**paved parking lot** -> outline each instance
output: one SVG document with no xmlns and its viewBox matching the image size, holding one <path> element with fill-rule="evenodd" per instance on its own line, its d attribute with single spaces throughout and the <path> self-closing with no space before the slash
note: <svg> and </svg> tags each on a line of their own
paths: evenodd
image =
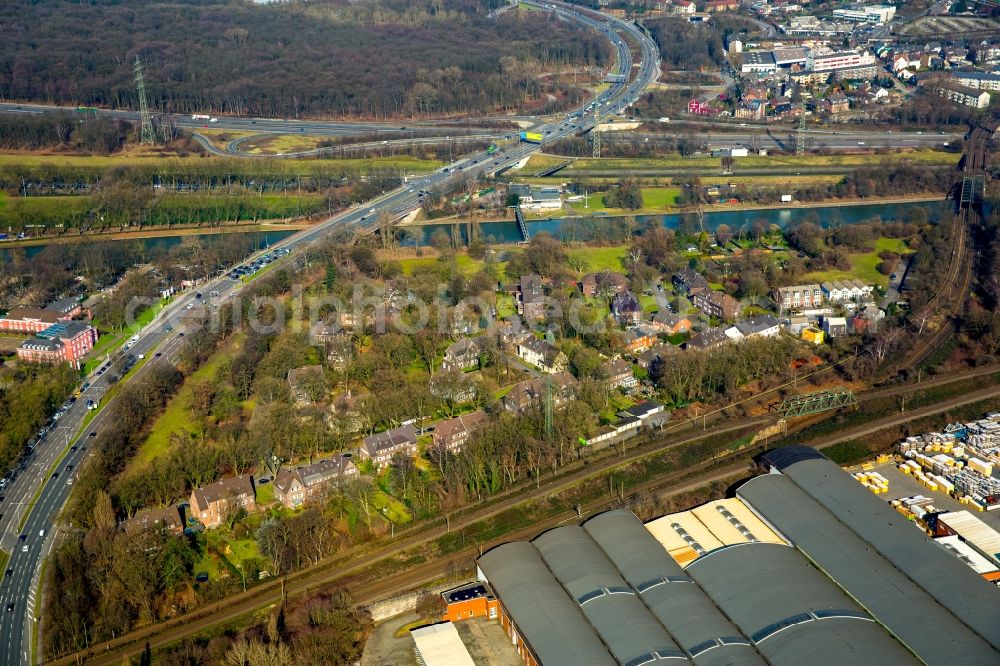
<svg viewBox="0 0 1000 666">
<path fill-rule="evenodd" d="M 933 499 L 933 503 L 937 508 L 947 511 L 957 511 L 968 510 L 984 522 L 995 529 L 1000 530 L 1000 510 L 980 512 L 961 504 L 955 499 L 941 491 L 932 491 L 919 483 L 911 476 L 904 474 L 898 470 L 895 463 L 886 463 L 877 465 L 873 468 L 889 480 L 889 489 L 887 493 L 876 495 L 887 502 L 895 499 L 920 495 Z"/>
<path fill-rule="evenodd" d="M 456 627 L 461 638 L 477 666 L 521 666 L 523 662 L 497 620 L 491 621 L 483 618 L 457 622 Z M 374 631 L 367 644 L 360 662 L 361 666 L 417 666 L 413 641 L 408 633 L 399 638 L 395 637 L 395 632 L 402 627 L 419 619 L 415 613 L 407 613 L 377 624 Z"/>
</svg>

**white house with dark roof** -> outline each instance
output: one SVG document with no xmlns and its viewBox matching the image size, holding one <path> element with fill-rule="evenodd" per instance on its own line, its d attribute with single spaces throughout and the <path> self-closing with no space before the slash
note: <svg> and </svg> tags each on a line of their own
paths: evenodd
<svg viewBox="0 0 1000 666">
<path fill-rule="evenodd" d="M 568 362 L 566 355 L 548 341 L 532 338 L 517 345 L 518 357 L 526 362 L 539 368 L 548 373 L 555 373 L 565 369 Z"/>
</svg>

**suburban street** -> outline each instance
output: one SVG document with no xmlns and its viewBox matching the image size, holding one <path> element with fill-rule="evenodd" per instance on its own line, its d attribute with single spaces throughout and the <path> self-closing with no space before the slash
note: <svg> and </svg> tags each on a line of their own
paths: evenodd
<svg viewBox="0 0 1000 666">
<path fill-rule="evenodd" d="M 110 418 L 109 400 L 102 403 L 102 411 L 81 431 L 86 412 L 85 402 L 109 389 L 106 375 L 93 378 L 87 391 L 59 420 L 56 427 L 37 446 L 33 459 L 7 488 L 0 525 L 0 545 L 12 555 L 0 591 L 4 609 L 0 623 L 1 664 L 31 664 L 31 644 L 40 613 L 38 599 L 42 561 L 56 544 L 58 515 L 70 495 L 72 472 L 85 458 L 92 440 Z M 466 176 L 496 173 L 519 163 L 551 141 L 593 128 L 595 109 L 603 115 L 619 112 L 637 99 L 641 91 L 659 76 L 659 56 L 656 44 L 633 24 L 610 17 L 597 17 L 562 3 L 525 1 L 529 4 L 601 31 L 617 48 L 616 81 L 588 105 L 572 110 L 556 121 L 540 123 L 530 129 L 544 136 L 541 144 L 521 143 L 493 155 L 483 152 L 464 156 L 446 167 L 328 219 L 269 248 L 269 252 L 286 248 L 291 254 L 313 245 L 333 230 L 369 232 L 384 213 L 396 219 L 420 206 L 420 191 L 440 187 Z M 193 289 L 178 296 L 141 332 L 128 353 L 147 356 L 145 363 L 127 381 L 141 378 L 153 363 L 173 363 L 184 342 L 184 326 L 180 316 L 197 300 Z M 213 301 L 221 308 L 239 293 L 245 284 L 224 274 L 198 286 L 202 294 L 217 293 Z M 354 123 L 318 123 L 329 132 L 370 132 L 373 125 Z M 259 119 L 220 119 L 216 128 L 261 128 Z M 630 48 L 620 32 L 627 33 L 641 48 L 641 64 L 633 69 Z M 51 111 L 53 107 L 7 104 L 0 109 L 31 113 Z M 266 127 L 313 126 L 318 124 L 266 120 Z M 23 531 L 17 528 L 24 519 Z"/>
</svg>

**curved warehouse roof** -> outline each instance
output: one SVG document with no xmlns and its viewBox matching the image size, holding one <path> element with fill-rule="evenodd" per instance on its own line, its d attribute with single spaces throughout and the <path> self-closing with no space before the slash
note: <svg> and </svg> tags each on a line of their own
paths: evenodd
<svg viewBox="0 0 1000 666">
<path fill-rule="evenodd" d="M 886 503 L 867 491 L 831 460 L 823 459 L 802 459 L 787 465 L 782 472 L 800 488 L 908 577 L 927 592 L 959 619 L 991 644 L 994 649 L 1000 650 L 1000 597 L 994 587 L 939 546 Z"/>
<path fill-rule="evenodd" d="M 617 664 L 582 613 L 577 603 L 571 599 L 546 566 L 539 553 L 530 542 L 512 542 L 493 549 L 478 559 L 478 566 L 487 578 L 510 616 L 515 620 L 517 631 L 522 634 L 542 664 L 573 664 L 583 666 L 616 666 Z"/>
<path fill-rule="evenodd" d="M 852 600 L 791 547 L 766 543 L 748 543 L 721 548 L 700 558 L 687 567 L 686 571 L 750 639 L 769 662 L 776 665 L 838 666 L 843 664 L 883 666 L 916 663 L 915 659 Z"/>
<path fill-rule="evenodd" d="M 687 659 L 664 628 L 643 603 L 600 548 L 581 526 L 566 526 L 549 531 L 535 539 L 533 543 L 552 572 L 569 594 L 580 606 L 584 614 L 620 664 L 643 664 L 664 659 Z"/>
<path fill-rule="evenodd" d="M 746 638 L 722 613 L 714 603 L 650 534 L 634 514 L 624 509 L 601 514 L 587 521 L 583 527 L 605 553 L 642 601 L 699 666 L 721 666 L 737 663 L 748 666 L 763 665 L 763 661 Z"/>
<path fill-rule="evenodd" d="M 769 522 L 780 526 L 782 532 L 824 572 L 861 604 L 928 665 L 955 666 L 1000 663 L 1000 654 L 859 537 L 784 475 L 773 474 L 753 478 L 737 490 L 738 496 L 744 499 Z"/>
</svg>

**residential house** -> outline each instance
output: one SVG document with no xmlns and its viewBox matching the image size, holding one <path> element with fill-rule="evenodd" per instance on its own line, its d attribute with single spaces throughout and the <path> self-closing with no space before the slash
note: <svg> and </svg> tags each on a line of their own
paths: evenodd
<svg viewBox="0 0 1000 666">
<path fill-rule="evenodd" d="M 611 314 L 620 325 L 625 326 L 637 324 L 642 320 L 642 308 L 637 298 L 630 292 L 626 290 L 616 294 L 611 301 Z"/>
<path fill-rule="evenodd" d="M 131 518 L 120 523 L 120 527 L 128 534 L 135 534 L 149 530 L 162 528 L 173 534 L 178 535 L 183 533 L 184 527 L 179 507 L 175 505 L 166 507 L 147 509 L 141 509 Z"/>
<path fill-rule="evenodd" d="M 782 311 L 795 310 L 820 307 L 823 303 L 823 294 L 819 284 L 801 285 L 782 287 L 775 290 L 772 297 L 778 307 Z"/>
<path fill-rule="evenodd" d="M 670 344 L 660 343 L 653 346 L 649 349 L 638 354 L 634 357 L 636 365 L 641 368 L 648 370 L 651 365 L 656 358 L 664 359 L 673 354 L 677 354 L 679 349 Z"/>
<path fill-rule="evenodd" d="M 779 335 L 780 329 L 780 322 L 772 315 L 766 314 L 749 318 L 735 324 L 735 328 L 739 330 L 743 338 L 764 337 L 773 337 Z"/>
<path fill-rule="evenodd" d="M 711 349 L 725 344 L 731 341 L 730 337 L 726 333 L 722 327 L 712 327 L 700 332 L 687 341 L 684 345 L 686 349 L 705 350 Z"/>
<path fill-rule="evenodd" d="M 544 291 L 541 277 L 536 274 L 521 275 L 518 297 L 518 312 L 529 320 L 539 320 L 545 317 Z"/>
<path fill-rule="evenodd" d="M 809 317 L 802 315 L 796 315 L 788 318 L 785 323 L 786 329 L 791 335 L 799 335 L 804 328 L 811 326 L 812 321 Z"/>
<path fill-rule="evenodd" d="M 254 511 L 256 507 L 254 482 L 248 474 L 235 477 L 227 478 L 194 490 L 190 497 L 191 517 L 202 523 L 207 529 L 221 525 L 230 515 L 239 510 Z"/>
<path fill-rule="evenodd" d="M 691 15 L 695 13 L 697 8 L 695 2 L 688 0 L 672 0 L 672 4 L 674 9 L 674 13 L 687 15 Z"/>
<path fill-rule="evenodd" d="M 837 92 L 825 98 L 825 106 L 827 111 L 832 114 L 845 113 L 849 111 L 849 100 L 842 92 Z"/>
<path fill-rule="evenodd" d="M 498 341 L 502 349 L 507 353 L 516 354 L 518 345 L 523 342 L 532 339 L 533 335 L 530 330 L 525 329 L 521 321 L 515 317 L 501 321 L 499 326 Z"/>
<path fill-rule="evenodd" d="M 607 291 L 618 293 L 625 291 L 628 287 L 628 280 L 626 276 L 620 273 L 612 271 L 603 271 L 598 273 L 588 273 L 582 279 L 580 284 L 583 295 L 587 297 L 595 297 Z"/>
<path fill-rule="evenodd" d="M 632 365 L 623 359 L 614 359 L 606 362 L 601 366 L 607 378 L 608 385 L 612 388 L 621 388 L 627 391 L 633 389 L 639 383 L 633 373 Z"/>
<path fill-rule="evenodd" d="M 658 334 L 656 330 L 648 326 L 638 326 L 623 333 L 622 338 L 623 348 L 629 353 L 636 354 L 649 349 L 658 341 Z"/>
<path fill-rule="evenodd" d="M 850 320 L 850 328 L 856 334 L 861 334 L 870 331 L 877 330 L 878 322 L 886 316 L 885 312 L 873 304 L 857 312 Z"/>
<path fill-rule="evenodd" d="M 463 370 L 478 367 L 481 349 L 475 340 L 466 338 L 452 344 L 446 349 L 441 368 L 447 371 L 454 370 Z"/>
<path fill-rule="evenodd" d="M 739 315 L 741 311 L 740 303 L 733 297 L 723 292 L 709 290 L 698 293 L 692 300 L 693 304 L 705 314 L 727 321 L 736 319 Z"/>
<path fill-rule="evenodd" d="M 359 454 L 362 460 L 370 460 L 377 468 L 381 469 L 389 464 L 394 455 L 399 454 L 415 457 L 418 452 L 416 443 L 417 435 L 414 425 L 410 424 L 371 435 L 363 439 Z"/>
<path fill-rule="evenodd" d="M 565 368 L 568 362 L 566 355 L 548 341 L 532 338 L 518 345 L 518 357 L 527 362 L 549 373 L 559 372 Z"/>
<path fill-rule="evenodd" d="M 358 397 L 353 395 L 349 390 L 334 399 L 330 407 L 331 415 L 331 425 L 343 435 L 354 435 L 360 432 L 364 425 L 363 417 L 358 410 Z"/>
<path fill-rule="evenodd" d="M 706 0 L 705 5 L 705 12 L 709 13 L 713 13 L 731 11 L 736 11 L 739 6 L 738 0 Z"/>
<path fill-rule="evenodd" d="M 83 321 L 65 320 L 52 324 L 31 338 L 25 341 L 17 348 L 16 353 L 19 358 L 27 362 L 47 363 L 52 364 L 65 362 L 78 369 L 84 356 L 92 350 L 98 339 L 97 329 Z"/>
<path fill-rule="evenodd" d="M 433 445 L 440 450 L 456 453 L 460 452 L 465 443 L 474 431 L 488 421 L 488 417 L 484 411 L 478 411 L 442 421 L 436 425 L 433 435 Z"/>
<path fill-rule="evenodd" d="M 823 330 L 829 338 L 839 337 L 847 334 L 847 320 L 843 317 L 830 317 L 828 316 L 823 318 Z"/>
<path fill-rule="evenodd" d="M 690 298 L 701 292 L 709 289 L 707 281 L 702 275 L 690 268 L 683 268 L 672 276 L 672 280 L 675 290 L 678 295 L 685 295 Z"/>
<path fill-rule="evenodd" d="M 310 365 L 288 370 L 286 378 L 290 388 L 291 396 L 298 406 L 313 404 L 318 394 L 325 391 L 323 369 L 321 365 Z"/>
<path fill-rule="evenodd" d="M 871 301 L 874 287 L 855 279 L 844 279 L 846 280 L 828 281 L 821 284 L 821 288 L 824 297 L 828 302 L 837 303 L 851 301 L 866 302 Z"/>
<path fill-rule="evenodd" d="M 328 338 L 324 343 L 327 351 L 326 360 L 332 368 L 343 371 L 354 357 L 354 343 L 349 335 L 343 333 L 339 333 Z"/>
<path fill-rule="evenodd" d="M 518 383 L 502 398 L 502 406 L 506 411 L 517 414 L 522 414 L 528 411 L 533 405 L 541 404 L 547 390 L 547 384 L 551 383 L 553 394 L 553 406 L 558 407 L 575 397 L 578 382 L 568 371 L 562 371 L 549 376 L 544 380 L 537 378 L 528 379 Z"/>
<path fill-rule="evenodd" d="M 935 94 L 960 105 L 969 106 L 978 109 L 982 109 L 988 107 L 990 103 L 990 93 L 945 80 L 935 79 L 920 83 L 928 88 Z"/>
<path fill-rule="evenodd" d="M 334 457 L 290 470 L 280 470 L 273 480 L 276 499 L 289 509 L 303 505 L 307 500 L 321 498 L 333 483 L 341 483 L 345 480 L 359 476 L 359 471 L 353 462 L 351 454 L 341 454 Z"/>
<path fill-rule="evenodd" d="M 677 315 L 667 312 L 654 314 L 649 325 L 660 332 L 670 335 L 676 335 L 690 331 L 692 324 L 690 320 L 684 315 Z"/>
<path fill-rule="evenodd" d="M 311 327 L 310 334 L 310 343 L 315 345 L 326 344 L 331 342 L 339 336 L 343 334 L 338 321 L 332 317 L 325 321 L 319 321 Z"/>
</svg>

